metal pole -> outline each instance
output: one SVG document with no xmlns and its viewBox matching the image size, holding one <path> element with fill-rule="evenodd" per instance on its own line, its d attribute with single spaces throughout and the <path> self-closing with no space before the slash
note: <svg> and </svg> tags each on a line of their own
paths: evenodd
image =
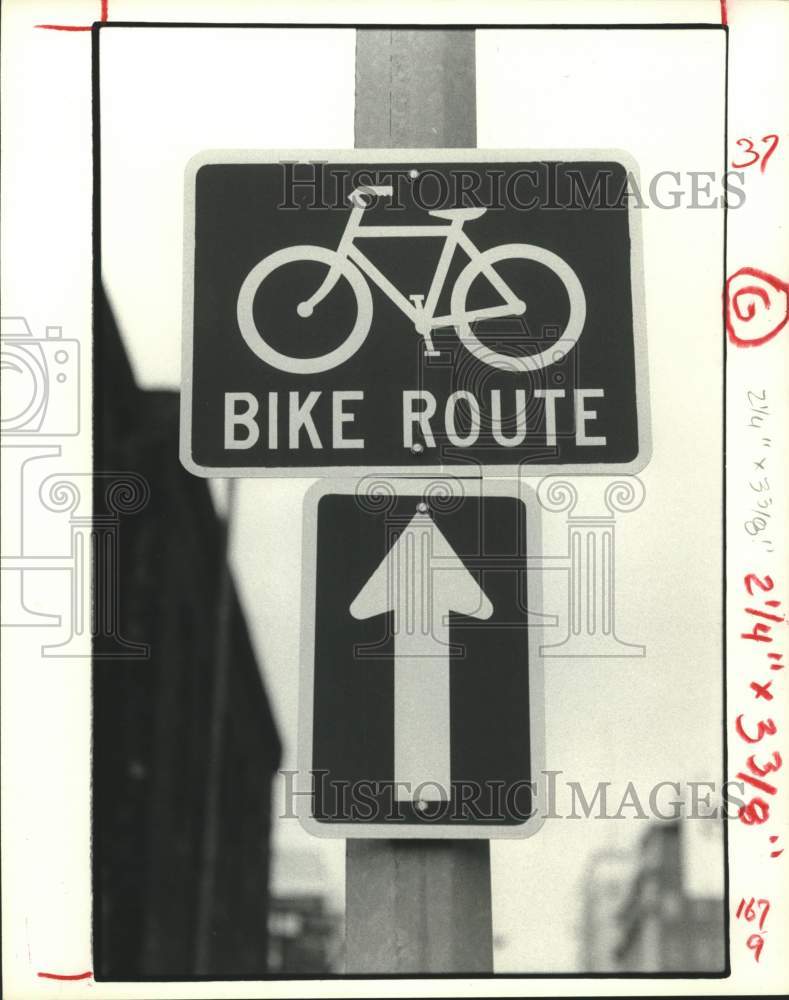
<svg viewBox="0 0 789 1000">
<path fill-rule="evenodd" d="M 493 969 L 489 842 L 485 840 L 443 841 L 348 839 L 346 857 L 346 971 L 351 974 L 402 973 L 491 973 Z M 472 147 L 476 145 L 475 66 L 474 32 L 470 30 L 362 30 L 357 30 L 355 131 L 357 148 L 409 148 Z"/>
<path fill-rule="evenodd" d="M 355 143 L 357 148 L 467 148 L 476 146 L 476 87 L 474 31 L 465 29 L 435 30 L 384 30 L 358 29 L 357 33 L 356 65 Z"/>
<path fill-rule="evenodd" d="M 232 577 L 229 562 L 231 533 L 236 497 L 236 481 L 230 478 L 227 482 L 225 519 L 221 523 L 219 544 L 220 574 L 216 629 L 210 734 L 206 775 L 206 787 L 197 917 L 195 974 L 209 976 L 212 972 L 212 938 L 217 859 L 219 840 L 219 817 L 228 684 L 231 597 L 232 593 Z"/>
</svg>

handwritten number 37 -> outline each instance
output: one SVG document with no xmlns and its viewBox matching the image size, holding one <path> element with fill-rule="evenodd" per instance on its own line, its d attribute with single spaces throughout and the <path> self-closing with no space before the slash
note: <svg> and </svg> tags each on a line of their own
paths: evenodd
<svg viewBox="0 0 789 1000">
<path fill-rule="evenodd" d="M 750 156 L 751 158 L 738 163 L 733 160 L 731 165 L 736 169 L 746 168 L 753 165 L 761 160 L 760 167 L 760 172 L 764 173 L 768 161 L 777 147 L 779 142 L 779 136 L 774 134 L 768 134 L 758 141 L 768 146 L 766 152 L 761 153 L 754 148 L 753 141 L 749 138 L 744 137 L 736 140 L 736 144 L 744 149 L 746 155 Z"/>
</svg>

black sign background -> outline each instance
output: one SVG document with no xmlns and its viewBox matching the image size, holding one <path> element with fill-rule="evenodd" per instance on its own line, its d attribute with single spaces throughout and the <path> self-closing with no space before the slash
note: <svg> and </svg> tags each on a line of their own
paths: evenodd
<svg viewBox="0 0 789 1000">
<path fill-rule="evenodd" d="M 531 781 L 529 659 L 527 626 L 526 507 L 514 497 L 436 498 L 416 492 L 379 503 L 363 501 L 351 494 L 328 493 L 319 498 L 317 512 L 317 572 L 311 575 L 316 588 L 312 741 L 312 755 L 306 766 L 316 773 L 312 816 L 320 823 L 470 825 L 481 823 L 508 826 L 524 823 L 532 807 Z M 434 522 L 477 580 L 494 607 L 492 617 L 484 621 L 450 614 L 450 710 L 452 799 L 448 804 L 432 803 L 427 819 L 406 802 L 393 803 L 394 757 L 394 643 L 391 613 L 362 620 L 353 619 L 348 608 L 414 514 L 417 502 L 426 502 Z M 349 789 L 357 782 L 374 782 L 374 795 L 367 790 L 367 806 L 374 800 L 373 816 L 365 818 Z M 458 793 L 460 781 L 479 791 Z M 468 796 L 466 807 L 459 800 L 459 793 Z"/>
<path fill-rule="evenodd" d="M 617 162 L 529 163 L 418 163 L 418 168 L 450 177 L 453 170 L 498 172 L 501 192 L 516 172 L 531 171 L 532 182 L 516 188 L 522 201 L 537 200 L 535 208 L 495 207 L 463 227 L 479 250 L 506 243 L 534 244 L 556 253 L 574 269 L 586 294 L 587 317 L 582 335 L 564 360 L 536 373 L 510 373 L 482 365 L 460 345 L 453 328 L 432 334 L 441 357 L 424 358 L 423 343 L 410 322 L 378 288 L 371 284 L 374 309 L 372 328 L 361 348 L 347 362 L 326 372 L 300 376 L 275 370 L 251 352 L 240 333 L 235 310 L 242 281 L 261 259 L 284 247 L 308 243 L 335 250 L 348 220 L 349 207 L 312 207 L 313 190 L 287 187 L 288 172 L 279 163 L 205 163 L 196 173 L 191 457 L 197 465 L 213 468 L 237 467 L 302 468 L 331 466 L 415 469 L 477 462 L 483 465 L 625 463 L 635 460 L 639 452 L 628 208 L 625 199 L 626 169 Z M 462 449 L 448 443 L 436 418 L 436 445 L 416 454 L 403 445 L 402 390 L 423 388 L 435 394 L 439 416 L 450 392 L 466 388 L 484 399 L 490 389 L 501 389 L 504 417 L 513 425 L 516 388 L 526 388 L 528 397 L 538 387 L 566 390 L 568 399 L 556 402 L 558 444 L 547 445 L 542 400 L 527 404 L 528 433 L 524 445 L 508 448 L 494 442 L 483 406 L 482 431 L 477 445 Z M 264 425 L 257 445 L 247 450 L 224 450 L 224 392 L 251 392 L 261 401 L 260 414 L 265 419 L 267 392 L 323 391 L 312 412 L 324 442 L 322 449 L 287 447 L 286 402 L 280 403 L 281 446 L 270 450 Z M 497 268 L 528 304 L 524 319 L 485 320 L 479 339 L 501 353 L 527 354 L 543 349 L 566 319 L 570 307 L 562 283 L 542 265 L 521 262 L 520 275 Z M 278 312 L 277 296 L 287 299 L 287 288 L 272 287 L 255 298 L 255 313 L 279 339 L 274 348 L 303 356 L 323 353 L 343 340 L 326 343 L 326 330 L 346 331 L 355 308 L 348 282 L 341 282 L 308 320 L 298 320 L 298 337 L 291 336 L 295 316 Z M 362 239 L 356 243 L 405 295 L 426 294 L 441 246 L 441 239 Z M 331 390 L 364 390 L 365 399 L 349 408 L 358 415 L 347 433 L 365 440 L 365 449 L 333 450 L 325 429 L 331 428 Z M 407 184 L 398 184 L 401 210 L 393 210 L 383 198 L 363 216 L 362 225 L 442 225 L 417 204 Z M 603 388 L 606 397 L 589 401 L 598 414 L 588 433 L 607 437 L 605 446 L 579 446 L 574 439 L 573 388 Z M 331 164 L 332 171 L 408 172 L 415 164 Z M 448 312 L 451 286 L 468 259 L 458 248 L 438 310 Z M 605 177 L 602 206 L 598 197 L 586 208 L 577 183 L 592 192 L 601 174 Z M 474 197 L 454 195 L 450 206 L 475 204 Z M 436 200 L 436 189 L 421 190 L 422 205 Z M 485 301 L 480 306 L 498 302 L 488 285 Z M 277 208 L 289 200 L 298 208 Z M 484 185 L 476 201 L 484 204 Z"/>
</svg>

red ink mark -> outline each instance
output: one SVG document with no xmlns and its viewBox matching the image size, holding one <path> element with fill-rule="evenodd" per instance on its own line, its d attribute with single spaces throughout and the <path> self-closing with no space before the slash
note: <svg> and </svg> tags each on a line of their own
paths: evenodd
<svg viewBox="0 0 789 1000">
<path fill-rule="evenodd" d="M 769 773 L 779 770 L 783 763 L 781 755 L 778 751 L 773 751 L 773 761 L 768 761 L 762 766 L 758 765 L 755 760 L 755 755 L 749 756 L 747 763 L 752 772 L 762 777 Z"/>
<path fill-rule="evenodd" d="M 59 31 L 74 32 L 88 31 L 92 30 L 92 25 L 71 25 L 49 24 L 39 24 L 34 26 L 39 29 Z M 108 8 L 109 0 L 102 0 L 101 5 L 101 10 L 100 21 L 105 23 L 108 19 Z"/>
<path fill-rule="evenodd" d="M 758 963 L 764 943 L 764 938 L 758 934 L 752 934 L 747 941 L 747 947 L 754 952 L 755 959 Z"/>
<path fill-rule="evenodd" d="M 739 347 L 759 346 L 774 338 L 789 320 L 789 285 L 769 273 L 745 266 L 727 279 L 724 292 L 727 332 L 732 343 Z"/>
<path fill-rule="evenodd" d="M 738 735 L 746 742 L 750 744 L 758 743 L 765 735 L 774 735 L 777 730 L 777 726 L 771 718 L 766 720 L 760 720 L 757 724 L 757 729 L 758 735 L 751 737 L 746 733 L 742 723 L 743 715 L 741 714 L 736 718 L 735 727 Z"/>
<path fill-rule="evenodd" d="M 743 169 L 753 165 L 760 160 L 760 155 L 753 147 L 753 143 L 751 138 L 743 137 L 736 140 L 737 145 L 746 147 L 745 152 L 753 157 L 752 159 L 738 164 L 733 159 L 731 164 L 734 169 Z"/>
<path fill-rule="evenodd" d="M 746 784 L 764 795 L 773 796 L 778 793 L 778 786 L 764 779 L 783 768 L 783 757 L 778 751 L 765 750 L 759 762 L 755 753 L 746 758 L 747 770 L 741 770 L 736 775 L 743 793 Z M 740 633 L 743 639 L 772 643 L 773 639 L 770 634 L 775 622 L 786 622 L 786 617 L 756 607 L 744 607 L 743 612 L 767 620 L 755 622 L 752 633 Z M 736 716 L 734 728 L 738 736 L 747 744 L 758 744 L 766 736 L 774 736 L 778 731 L 778 727 L 772 718 L 757 720 L 754 728 L 743 725 L 744 713 Z M 774 580 L 768 575 L 760 576 L 748 572 L 743 578 L 744 589 L 752 599 L 763 600 L 765 606 L 777 611 L 783 603 L 776 598 L 765 598 L 756 592 L 768 593 L 774 589 Z M 738 810 L 738 819 L 746 826 L 763 825 L 770 818 L 770 803 L 758 795 L 754 796 Z M 743 917 L 752 922 L 756 915 L 756 904 L 763 908 L 758 931 L 763 931 L 770 904 L 768 900 L 751 898 L 749 903 L 742 897 L 736 913 L 737 918 Z M 775 679 L 764 681 L 750 680 L 750 689 L 758 700 L 774 701 L 774 696 L 771 690 Z M 764 942 L 760 932 L 748 938 L 747 945 L 758 962 Z M 767 662 L 781 660 L 783 653 L 769 652 L 766 656 Z M 770 852 L 772 858 L 782 856 L 783 848 Z M 783 664 L 772 663 L 770 669 L 781 669 Z M 772 836 L 769 843 L 775 844 L 778 837 Z"/>
<path fill-rule="evenodd" d="M 38 977 L 48 979 L 64 981 L 76 981 L 91 978 L 93 974 L 91 969 L 85 972 L 77 974 L 57 974 L 45 972 L 37 972 Z"/>
<path fill-rule="evenodd" d="M 759 825 L 765 822 L 769 817 L 769 804 L 760 798 L 756 797 L 751 802 L 746 805 L 741 807 L 738 812 L 738 818 L 746 825 Z"/>
<path fill-rule="evenodd" d="M 766 574 L 763 579 L 752 573 L 748 573 L 744 579 L 745 588 L 750 596 L 754 596 L 753 586 L 755 586 L 763 592 L 770 592 L 774 587 L 774 582 L 772 578 Z"/>
<path fill-rule="evenodd" d="M 764 174 L 767 163 L 777 148 L 780 137 L 776 134 L 768 134 L 762 137 L 759 141 L 769 147 L 763 154 L 754 147 L 754 141 L 749 137 L 742 137 L 736 140 L 736 144 L 744 149 L 745 153 L 753 158 L 739 163 L 732 159 L 731 166 L 735 169 L 746 169 L 760 162 L 760 172 Z"/>
<path fill-rule="evenodd" d="M 784 616 L 777 615 L 757 609 L 749 607 L 745 609 L 746 613 L 761 617 L 774 622 L 780 622 L 784 620 Z"/>
<path fill-rule="evenodd" d="M 755 693 L 757 699 L 764 699 L 769 701 L 773 700 L 773 695 L 769 690 L 772 684 L 771 680 L 763 684 L 753 681 L 751 682 L 750 687 Z"/>
<path fill-rule="evenodd" d="M 768 151 L 763 155 L 760 167 L 760 172 L 764 174 L 767 162 L 774 152 L 778 145 L 779 139 L 778 135 L 774 134 L 769 134 L 761 138 L 762 142 L 766 143 L 768 139 L 773 140 Z"/>
<path fill-rule="evenodd" d="M 770 643 L 773 641 L 769 633 L 772 627 L 761 622 L 757 622 L 752 633 L 741 633 L 741 638 L 748 639 L 758 642 L 765 642 Z"/>
<path fill-rule="evenodd" d="M 720 0 L 721 18 L 721 22 L 724 26 L 728 25 L 727 0 Z"/>
<path fill-rule="evenodd" d="M 777 791 L 777 787 L 771 784 L 753 776 L 745 772 L 738 772 L 737 777 L 746 783 L 750 784 L 754 787 L 767 794 L 775 795 Z"/>
<path fill-rule="evenodd" d="M 757 905 L 761 911 L 761 915 L 759 919 L 759 929 L 763 930 L 766 919 L 770 909 L 770 901 L 764 898 L 756 899 L 752 896 L 748 901 L 743 897 L 740 902 L 735 915 L 737 919 L 743 918 L 749 922 L 753 922 L 757 914 Z"/>
</svg>

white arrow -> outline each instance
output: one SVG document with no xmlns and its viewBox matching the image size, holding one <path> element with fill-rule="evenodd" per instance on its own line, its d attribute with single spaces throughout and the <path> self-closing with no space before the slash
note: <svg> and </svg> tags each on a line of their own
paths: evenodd
<svg viewBox="0 0 789 1000">
<path fill-rule="evenodd" d="M 427 505 L 419 503 L 417 512 L 350 606 L 351 615 L 361 620 L 392 611 L 394 615 L 395 658 L 394 709 L 395 780 L 397 799 L 446 800 L 450 791 L 450 734 L 449 611 L 484 619 L 490 618 L 494 607 L 427 512 Z M 430 783 L 417 797 L 413 795 L 422 783 Z"/>
</svg>

